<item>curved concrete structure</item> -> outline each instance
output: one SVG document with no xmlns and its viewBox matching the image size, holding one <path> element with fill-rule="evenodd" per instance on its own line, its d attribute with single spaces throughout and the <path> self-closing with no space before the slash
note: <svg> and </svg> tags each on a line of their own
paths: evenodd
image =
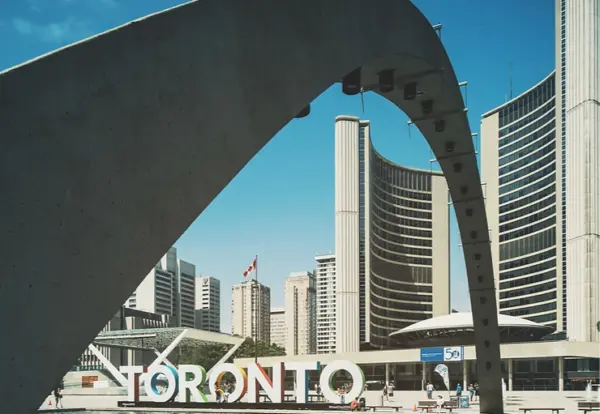
<svg viewBox="0 0 600 414">
<path fill-rule="evenodd" d="M 155 263 L 234 176 L 285 124 L 330 85 L 362 64 L 362 85 L 376 84 L 379 70 L 394 69 L 398 87 L 384 95 L 408 114 L 426 136 L 448 180 L 463 239 L 476 334 L 482 412 L 501 413 L 502 408 L 496 302 L 485 211 L 470 131 L 456 77 L 443 46 L 427 19 L 407 0 L 356 0 L 258 1 L 208 0 L 190 3 L 137 21 L 0 74 L 0 126 L 3 147 L 0 156 L 0 191 L 2 195 L 0 257 L 4 269 L 0 289 L 0 322 L 11 339 L 2 341 L 0 395 L 5 411 L 17 414 L 33 411 Z M 403 84 L 416 80 L 421 96 L 405 102 Z"/>
</svg>

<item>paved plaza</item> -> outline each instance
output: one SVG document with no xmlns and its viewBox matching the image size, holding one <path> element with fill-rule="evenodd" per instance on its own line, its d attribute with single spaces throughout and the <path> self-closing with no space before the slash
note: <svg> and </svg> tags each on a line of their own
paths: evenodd
<svg viewBox="0 0 600 414">
<path fill-rule="evenodd" d="M 505 399 L 505 413 L 519 413 L 519 408 L 528 407 L 553 408 L 553 407 L 564 408 L 566 413 L 577 413 L 577 402 L 586 400 L 586 392 L 565 392 L 549 391 L 519 392 L 515 391 L 510 393 Z M 126 399 L 125 395 L 79 395 L 66 392 L 63 399 L 64 409 L 81 408 L 102 412 L 173 412 L 173 409 L 122 409 L 117 407 L 117 402 Z M 403 391 L 395 393 L 391 401 L 384 402 L 384 406 L 402 406 L 401 412 L 412 412 L 413 406 L 420 400 L 426 399 L 424 393 L 415 391 Z M 180 412 L 210 412 L 237 413 L 241 412 L 256 413 L 263 413 L 265 410 L 239 410 L 232 405 L 231 409 L 207 410 L 196 409 L 190 410 L 176 410 Z M 480 409 L 476 401 L 471 407 L 455 410 L 460 413 L 478 413 Z M 39 409 L 55 409 L 53 399 L 52 406 L 48 406 L 49 396 Z M 276 413 L 287 413 L 287 410 L 277 410 Z M 447 397 L 447 393 L 442 392 L 437 394 Z M 597 394 L 592 396 L 597 400 Z M 145 396 L 140 398 L 145 401 Z M 289 411 L 295 413 L 298 411 Z"/>
</svg>

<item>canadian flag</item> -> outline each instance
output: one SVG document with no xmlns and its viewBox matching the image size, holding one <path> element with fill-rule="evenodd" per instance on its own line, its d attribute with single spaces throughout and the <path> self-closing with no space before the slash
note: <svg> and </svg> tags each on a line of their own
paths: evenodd
<svg viewBox="0 0 600 414">
<path fill-rule="evenodd" d="M 256 270 L 257 266 L 257 258 L 255 258 L 249 267 L 243 272 L 243 276 L 246 277 L 253 271 Z"/>
</svg>

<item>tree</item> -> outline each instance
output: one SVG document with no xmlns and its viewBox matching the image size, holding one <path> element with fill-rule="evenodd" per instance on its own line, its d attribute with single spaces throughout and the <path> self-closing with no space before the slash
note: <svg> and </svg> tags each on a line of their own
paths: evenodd
<svg viewBox="0 0 600 414">
<path fill-rule="evenodd" d="M 262 357 L 283 356 L 287 355 L 285 349 L 275 344 L 268 344 L 264 342 L 259 340 L 256 347 L 253 338 L 247 337 L 231 358 L 229 362 L 233 362 L 233 359 L 240 358 L 254 358 L 255 356 Z"/>
</svg>

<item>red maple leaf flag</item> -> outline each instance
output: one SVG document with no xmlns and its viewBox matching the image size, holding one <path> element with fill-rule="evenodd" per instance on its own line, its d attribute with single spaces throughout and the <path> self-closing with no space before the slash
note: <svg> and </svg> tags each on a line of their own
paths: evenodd
<svg viewBox="0 0 600 414">
<path fill-rule="evenodd" d="M 253 271 L 256 270 L 257 266 L 257 258 L 255 258 L 249 267 L 243 272 L 243 276 L 246 277 Z"/>
</svg>

